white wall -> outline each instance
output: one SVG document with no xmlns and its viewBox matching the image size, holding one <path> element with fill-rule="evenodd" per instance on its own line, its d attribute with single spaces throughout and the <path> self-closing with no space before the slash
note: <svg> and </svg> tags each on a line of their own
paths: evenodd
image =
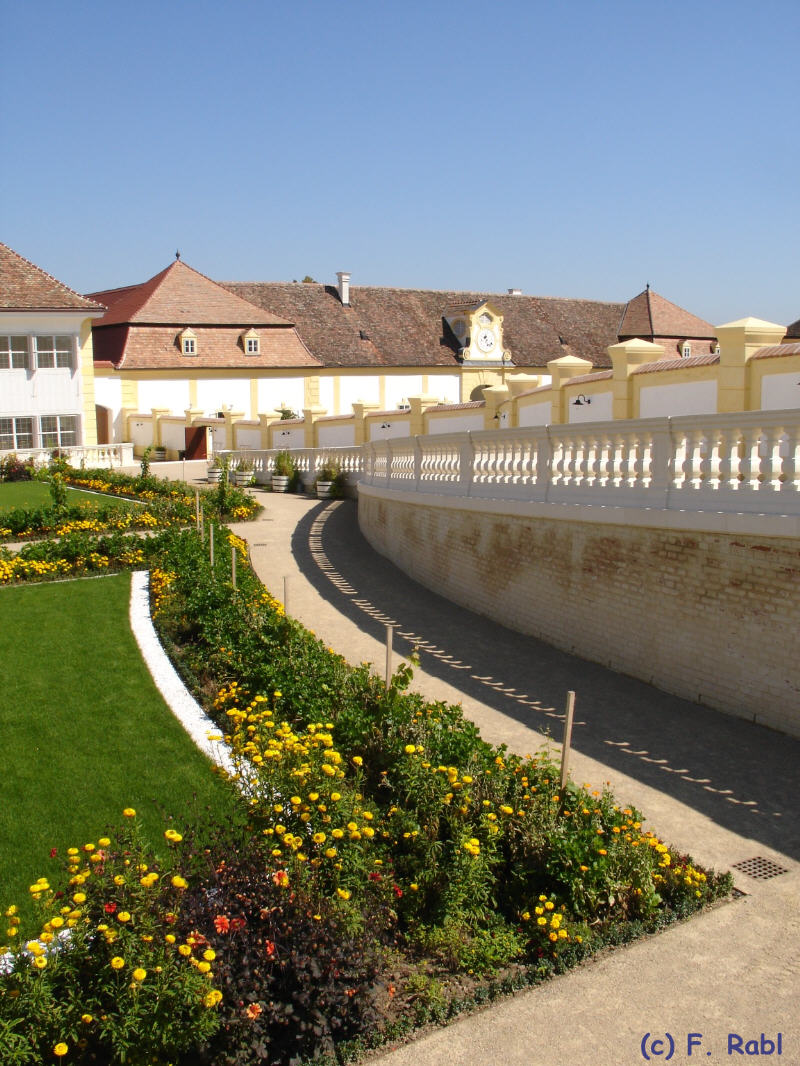
<svg viewBox="0 0 800 1066">
<path fill-rule="evenodd" d="M 369 440 L 382 440 L 391 438 L 410 437 L 410 424 L 408 420 L 390 422 L 388 426 L 382 427 L 382 423 L 372 423 L 368 424 Z"/>
<path fill-rule="evenodd" d="M 458 403 L 461 399 L 460 386 L 461 388 L 461 380 L 459 376 L 455 375 L 430 375 L 428 379 L 428 385 L 427 394 L 437 398 L 444 403 Z"/>
<path fill-rule="evenodd" d="M 301 417 L 305 404 L 304 381 L 302 377 L 271 377 L 267 378 L 259 378 L 257 382 L 258 389 L 257 396 L 258 413 L 273 415 L 284 405 Z"/>
<path fill-rule="evenodd" d="M 303 426 L 284 429 L 278 429 L 273 431 L 272 440 L 272 447 L 277 450 L 305 448 L 305 431 Z"/>
<path fill-rule="evenodd" d="M 353 446 L 355 442 L 355 432 L 354 425 L 345 423 L 345 424 L 321 422 L 318 424 L 318 438 L 320 447 L 333 446 Z"/>
<path fill-rule="evenodd" d="M 248 427 L 236 426 L 236 440 L 238 448 L 257 449 L 261 449 L 261 436 L 260 427 L 253 426 Z"/>
<path fill-rule="evenodd" d="M 568 419 L 570 423 L 591 422 L 605 420 L 611 420 L 613 416 L 613 396 L 612 392 L 590 395 L 591 403 L 583 403 L 579 406 L 575 406 L 574 398 L 568 402 Z"/>
<path fill-rule="evenodd" d="M 198 379 L 197 384 L 197 405 L 205 415 L 213 415 L 222 410 L 224 406 L 231 406 L 234 411 L 242 412 L 247 416 L 251 415 L 250 380 L 245 378 L 224 378 L 222 379 Z M 188 382 L 187 385 L 187 401 L 183 406 L 182 410 L 189 406 L 188 399 Z"/>
<path fill-rule="evenodd" d="M 645 387 L 641 388 L 639 414 L 640 418 L 717 413 L 717 381 L 698 382 Z"/>
<path fill-rule="evenodd" d="M 340 410 L 329 412 L 333 414 L 352 414 L 352 404 L 356 402 L 375 403 L 380 403 L 380 378 L 376 375 L 361 375 L 350 377 L 341 376 L 339 384 L 340 394 Z"/>
<path fill-rule="evenodd" d="M 142 412 L 148 412 L 154 408 L 167 408 L 173 414 L 183 414 L 190 405 L 189 384 L 188 380 L 174 379 L 153 379 L 138 381 L 138 398 L 137 407 Z"/>
<path fill-rule="evenodd" d="M 166 448 L 177 451 L 185 449 L 185 425 L 182 423 L 178 424 L 170 422 L 161 422 L 161 431 L 162 443 Z"/>
<path fill-rule="evenodd" d="M 800 407 L 800 372 L 765 375 L 762 381 L 761 402 L 761 408 L 767 410 L 780 410 Z"/>
<path fill-rule="evenodd" d="M 325 377 L 320 374 L 319 383 L 319 403 L 329 414 L 342 413 L 344 412 L 334 412 L 334 381 L 332 377 Z"/>
<path fill-rule="evenodd" d="M 550 424 L 552 421 L 552 405 L 550 399 L 518 407 L 518 422 L 519 426 L 541 426 Z"/>
<path fill-rule="evenodd" d="M 409 397 L 421 395 L 423 391 L 421 375 L 407 375 L 402 376 L 387 376 L 385 380 L 385 409 L 390 410 L 396 409 L 401 401 L 407 401 Z"/>
<path fill-rule="evenodd" d="M 464 432 L 468 430 L 475 431 L 484 430 L 484 419 L 482 410 L 475 414 L 467 414 L 457 417 L 438 417 L 429 415 L 427 419 L 427 428 L 429 433 L 434 434 Z"/>
</svg>

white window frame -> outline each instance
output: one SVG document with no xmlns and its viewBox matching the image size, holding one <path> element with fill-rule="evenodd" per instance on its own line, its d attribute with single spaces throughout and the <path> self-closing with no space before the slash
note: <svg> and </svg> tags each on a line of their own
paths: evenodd
<svg viewBox="0 0 800 1066">
<path fill-rule="evenodd" d="M 197 354 L 196 349 L 196 341 L 194 337 L 182 337 L 182 351 L 184 355 L 193 355 Z"/>
<path fill-rule="evenodd" d="M 27 335 L 20 335 L 0 335 L 0 370 L 29 370 L 31 364 L 29 339 Z M 17 342 L 16 348 L 13 342 Z"/>
<path fill-rule="evenodd" d="M 72 371 L 75 365 L 75 336 L 66 334 L 50 334 L 46 335 L 35 335 L 33 339 L 33 346 L 34 364 L 37 370 L 48 369 L 68 369 Z M 52 357 L 52 363 L 47 362 L 41 363 L 42 358 Z"/>
<path fill-rule="evenodd" d="M 39 419 L 38 429 L 39 433 L 39 446 L 46 449 L 51 449 L 73 447 L 80 443 L 80 428 L 78 415 L 42 415 Z M 45 428 L 45 420 L 51 420 L 56 424 L 51 428 Z M 55 436 L 55 440 L 47 440 L 46 438 Z"/>
<path fill-rule="evenodd" d="M 1 416 L 0 421 L 0 451 L 13 451 L 31 449 L 35 446 L 35 419 L 31 416 Z M 22 428 L 21 423 L 28 423 L 29 429 Z M 21 437 L 28 438 L 28 443 L 20 439 Z"/>
<path fill-rule="evenodd" d="M 260 354 L 260 341 L 258 337 L 246 337 L 246 354 L 251 355 L 256 355 Z"/>
<path fill-rule="evenodd" d="M 691 344 L 688 340 L 681 343 L 681 358 L 690 358 L 692 353 L 692 348 Z"/>
</svg>

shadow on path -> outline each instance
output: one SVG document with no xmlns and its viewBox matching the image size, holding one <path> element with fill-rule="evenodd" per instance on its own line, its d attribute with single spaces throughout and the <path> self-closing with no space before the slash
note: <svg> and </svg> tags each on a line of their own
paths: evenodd
<svg viewBox="0 0 800 1066">
<path fill-rule="evenodd" d="M 292 553 L 303 575 L 324 599 L 371 637 L 383 642 L 386 624 L 394 625 L 394 648 L 401 657 L 418 648 L 422 669 L 456 687 L 459 691 L 560 742 L 566 690 L 577 692 L 573 747 L 585 755 L 618 770 L 704 814 L 724 828 L 755 839 L 796 859 L 800 859 L 796 788 L 800 749 L 798 740 L 690 702 L 506 628 L 449 601 L 413 581 L 368 544 L 358 528 L 356 503 L 349 501 L 320 504 L 301 519 L 292 536 Z"/>
</svg>

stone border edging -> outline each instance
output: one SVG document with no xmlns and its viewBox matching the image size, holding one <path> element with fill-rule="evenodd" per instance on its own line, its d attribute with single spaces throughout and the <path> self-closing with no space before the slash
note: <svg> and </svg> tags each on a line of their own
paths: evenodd
<svg viewBox="0 0 800 1066">
<path fill-rule="evenodd" d="M 211 736 L 220 735 L 220 729 L 208 716 L 188 691 L 167 656 L 159 640 L 151 619 L 149 600 L 149 571 L 133 571 L 131 575 L 131 590 L 129 616 L 131 628 L 145 663 L 155 683 L 167 705 L 199 749 L 214 763 L 232 775 L 236 774 L 229 747 L 223 740 L 212 740 Z"/>
</svg>

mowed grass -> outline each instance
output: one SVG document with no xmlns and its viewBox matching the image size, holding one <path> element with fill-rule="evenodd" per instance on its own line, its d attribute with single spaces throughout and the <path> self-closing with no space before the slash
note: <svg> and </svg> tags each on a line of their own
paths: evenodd
<svg viewBox="0 0 800 1066">
<path fill-rule="evenodd" d="M 0 482 L 0 514 L 13 508 L 25 509 L 45 506 L 53 503 L 49 485 L 38 481 Z M 112 502 L 126 509 L 132 506 L 130 502 L 67 487 L 67 504 L 73 506 L 84 503 L 98 505 L 103 505 Z"/>
<path fill-rule="evenodd" d="M 128 621 L 130 573 L 95 579 L 0 588 L 0 628 L 2 771 L 0 778 L 0 909 L 16 902 L 30 916 L 28 887 L 40 876 L 55 877 L 59 868 L 49 856 L 54 847 L 62 858 L 67 847 L 97 841 L 109 825 L 120 825 L 124 807 L 134 806 L 152 843 L 164 853 L 164 816 L 174 815 L 176 827 L 185 826 L 206 809 L 227 822 L 241 807 L 165 705 L 142 660 Z"/>
</svg>

